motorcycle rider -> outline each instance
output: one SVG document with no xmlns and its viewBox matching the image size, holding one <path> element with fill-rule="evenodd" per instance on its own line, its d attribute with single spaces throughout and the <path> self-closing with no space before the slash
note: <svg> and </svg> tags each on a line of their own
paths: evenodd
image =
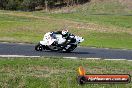
<svg viewBox="0 0 132 88">
<path fill-rule="evenodd" d="M 67 28 L 63 29 L 62 31 L 48 32 L 44 35 L 43 40 L 44 41 L 40 41 L 35 47 L 35 50 L 38 51 L 46 50 L 59 51 L 70 52 L 74 50 L 77 46 L 77 45 L 83 41 L 85 40 L 81 37 L 77 36 L 76 36 L 68 32 Z"/>
<path fill-rule="evenodd" d="M 56 34 L 61 34 L 62 36 L 62 38 L 68 39 L 68 38 L 70 34 L 67 29 L 63 29 L 62 31 L 53 32 Z"/>
<path fill-rule="evenodd" d="M 61 34 L 63 39 L 64 37 L 66 40 L 62 45 L 65 47 L 70 41 L 71 40 L 71 36 L 75 36 L 73 34 L 69 33 L 68 29 L 66 28 L 61 31 L 53 32 L 53 34 Z"/>
</svg>

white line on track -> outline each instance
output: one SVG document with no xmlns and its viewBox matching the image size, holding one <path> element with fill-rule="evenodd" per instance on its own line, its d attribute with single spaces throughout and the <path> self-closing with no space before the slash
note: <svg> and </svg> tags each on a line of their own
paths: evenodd
<svg viewBox="0 0 132 88">
<path fill-rule="evenodd" d="M 62 57 L 64 58 L 75 59 L 79 59 L 76 57 Z"/>
<path fill-rule="evenodd" d="M 127 60 L 125 59 L 103 59 L 106 60 Z"/>
<path fill-rule="evenodd" d="M 84 58 L 72 57 L 64 57 L 62 58 L 71 59 L 80 59 L 93 60 L 102 60 L 100 59 L 105 60 L 118 60 L 116 61 L 120 60 L 123 60 L 132 61 L 132 60 L 122 59 L 108 59 L 96 58 Z M 18 55 L 0 55 L 0 57 L 42 57 L 40 56 L 30 56 Z"/>
<path fill-rule="evenodd" d="M 30 56 L 18 55 L 0 55 L 0 57 L 41 57 L 39 56 Z"/>
<path fill-rule="evenodd" d="M 132 60 L 126 60 L 128 61 L 132 61 Z"/>
<path fill-rule="evenodd" d="M 88 60 L 100 60 L 102 58 L 85 58 Z"/>
</svg>

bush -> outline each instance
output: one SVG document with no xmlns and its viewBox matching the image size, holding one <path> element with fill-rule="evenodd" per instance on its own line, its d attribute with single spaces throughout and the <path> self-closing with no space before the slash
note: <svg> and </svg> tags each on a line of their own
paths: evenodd
<svg viewBox="0 0 132 88">
<path fill-rule="evenodd" d="M 85 3 L 91 0 L 67 0 L 69 1 L 65 0 L 0 0 L 0 9 L 11 10 L 19 10 L 30 11 L 34 11 L 35 9 L 35 7 L 40 6 L 46 7 L 45 6 L 46 1 L 47 3 L 48 8 L 55 8 L 56 4 L 58 5 L 59 3 L 60 7 L 62 5 L 63 7 L 63 4 L 69 4 L 70 6 L 70 3 L 78 4 L 76 3 L 80 4 L 78 3 L 82 4 L 80 3 Z"/>
<path fill-rule="evenodd" d="M 23 10 L 28 11 L 34 11 L 36 6 L 37 6 L 38 2 L 37 4 L 37 0 L 24 0 L 22 4 L 23 8 Z"/>
<path fill-rule="evenodd" d="M 7 6 L 6 4 L 6 9 L 9 10 L 17 10 L 18 4 L 19 3 L 14 0 L 9 0 Z"/>
</svg>

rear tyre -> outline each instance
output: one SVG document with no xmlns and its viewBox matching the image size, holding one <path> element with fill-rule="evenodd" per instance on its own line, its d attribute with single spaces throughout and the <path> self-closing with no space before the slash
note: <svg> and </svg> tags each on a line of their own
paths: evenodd
<svg viewBox="0 0 132 88">
<path fill-rule="evenodd" d="M 35 46 L 35 50 L 38 51 L 42 51 L 43 47 L 42 44 L 39 44 Z"/>
</svg>

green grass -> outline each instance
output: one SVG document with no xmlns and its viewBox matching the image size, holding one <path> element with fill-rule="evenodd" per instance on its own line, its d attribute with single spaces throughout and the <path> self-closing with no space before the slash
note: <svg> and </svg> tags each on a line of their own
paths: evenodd
<svg viewBox="0 0 132 88">
<path fill-rule="evenodd" d="M 88 45 L 86 46 L 99 47 L 97 48 L 101 47 L 105 48 L 103 47 L 116 48 L 120 48 L 118 47 L 123 48 L 131 49 L 132 40 L 131 42 L 132 38 L 131 35 L 132 37 L 132 35 L 123 33 L 99 33 L 93 32 L 95 33 L 90 33 L 86 35 L 85 36 L 86 39 L 85 42 L 84 42 L 80 45 L 84 46 Z"/>
<path fill-rule="evenodd" d="M 45 14 L 48 16 L 52 16 L 50 17 L 64 19 L 71 20 L 79 22 L 90 23 L 90 22 L 93 23 L 97 24 L 110 26 L 115 27 L 119 28 L 117 27 L 126 28 L 131 28 L 132 30 L 132 16 L 118 15 L 120 14 L 116 15 L 92 15 L 85 13 L 81 12 L 83 13 L 73 13 L 65 14 L 61 13 L 55 14 Z"/>
<path fill-rule="evenodd" d="M 34 43 L 38 43 L 41 39 L 42 41 L 43 35 L 47 32 L 60 30 L 63 26 L 68 25 L 69 27 L 69 31 L 74 34 L 80 36 L 84 37 L 85 41 L 80 45 L 82 46 L 92 46 L 101 48 L 105 47 L 112 48 L 121 48 L 132 49 L 132 23 L 131 25 L 132 16 L 108 15 L 109 16 L 95 15 L 87 15 L 79 13 L 63 14 L 49 14 L 41 12 L 20 12 L 4 11 L 0 11 L 0 41 L 3 42 L 15 42 Z"/>
<path fill-rule="evenodd" d="M 17 42 L 23 42 L 32 43 L 36 43 L 41 39 L 43 38 L 43 34 L 47 32 L 52 30 L 53 29 L 53 25 L 56 25 L 56 24 L 51 25 L 53 24 L 46 23 L 48 22 L 46 21 L 40 20 L 40 21 L 35 18 L 21 17 L 16 16 L 4 15 L 0 15 L 0 31 L 1 41 Z"/>
<path fill-rule="evenodd" d="M 39 58 L 1 58 L 0 61 L 0 87 L 9 88 L 52 88 L 83 88 L 98 88 L 123 88 L 127 86 L 127 88 L 128 88 L 132 87 L 132 83 L 126 84 L 87 84 L 82 86 L 77 84 L 76 78 L 78 73 L 77 74 L 77 70 L 79 66 L 83 66 L 86 70 L 88 75 L 89 74 L 128 74 L 132 75 L 131 71 L 132 67 L 132 66 L 131 62 L 127 61 L 114 61 L 96 60 L 80 60 L 82 59 L 76 60 L 69 59 L 55 58 L 46 58 L 43 57 Z"/>
</svg>

